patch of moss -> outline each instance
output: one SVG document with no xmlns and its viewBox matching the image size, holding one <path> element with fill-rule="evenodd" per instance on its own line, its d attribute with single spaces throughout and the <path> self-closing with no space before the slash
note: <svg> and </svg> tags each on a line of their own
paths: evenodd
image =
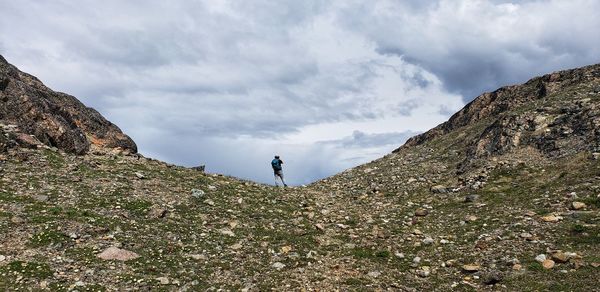
<svg viewBox="0 0 600 292">
<path fill-rule="evenodd" d="M 33 247 L 40 247 L 52 244 L 60 243 L 68 241 L 68 236 L 58 231 L 52 230 L 44 230 L 44 231 L 34 234 L 30 240 L 29 245 Z"/>
<path fill-rule="evenodd" d="M 12 261 L 4 268 L 6 272 L 18 273 L 25 277 L 40 279 L 44 279 L 52 276 L 53 272 L 48 264 L 44 263 L 36 262 Z"/>
</svg>

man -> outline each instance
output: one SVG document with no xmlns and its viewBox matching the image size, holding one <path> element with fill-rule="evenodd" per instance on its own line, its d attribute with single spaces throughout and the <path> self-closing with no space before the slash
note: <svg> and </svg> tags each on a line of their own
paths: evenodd
<svg viewBox="0 0 600 292">
<path fill-rule="evenodd" d="M 271 164 L 274 171 L 275 181 L 275 185 L 279 187 L 278 180 L 278 176 L 281 181 L 282 182 L 284 187 L 287 187 L 287 185 L 284 181 L 283 173 L 282 170 L 282 166 L 283 162 L 277 154 L 272 161 Z"/>
</svg>

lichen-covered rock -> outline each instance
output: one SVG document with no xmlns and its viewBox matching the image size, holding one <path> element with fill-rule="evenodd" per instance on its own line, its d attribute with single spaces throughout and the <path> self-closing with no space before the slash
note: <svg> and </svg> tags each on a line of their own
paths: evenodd
<svg viewBox="0 0 600 292">
<path fill-rule="evenodd" d="M 67 152 L 79 154 L 87 153 L 92 145 L 105 149 L 112 149 L 119 148 L 133 153 L 137 152 L 137 147 L 133 140 L 121 132 L 119 128 L 107 120 L 94 109 L 87 107 L 74 97 L 67 94 L 56 92 L 48 88 L 40 81 L 36 77 L 20 71 L 0 56 L 0 119 L 19 126 L 24 133 L 33 135 L 41 142 L 49 146 L 57 147 Z"/>
</svg>

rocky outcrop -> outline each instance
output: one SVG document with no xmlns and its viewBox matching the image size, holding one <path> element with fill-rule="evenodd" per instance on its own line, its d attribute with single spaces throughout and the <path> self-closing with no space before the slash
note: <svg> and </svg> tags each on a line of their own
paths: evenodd
<svg viewBox="0 0 600 292">
<path fill-rule="evenodd" d="M 509 118 L 499 116 L 509 111 L 517 109 L 523 105 L 536 100 L 540 100 L 548 96 L 561 91 L 568 87 L 584 83 L 590 84 L 600 80 L 600 64 L 585 67 L 557 72 L 539 77 L 534 78 L 523 84 L 503 87 L 493 92 L 483 94 L 479 96 L 454 115 L 447 121 L 424 133 L 411 138 L 402 146 L 393 152 L 397 152 L 404 148 L 422 144 L 435 138 L 485 119 L 495 119 L 494 124 L 499 126 L 510 122 Z M 517 137 L 510 133 L 499 134 L 502 141 L 498 141 L 494 142 L 492 148 L 504 143 L 512 144 Z M 492 132 L 505 131 L 499 129 L 495 131 L 492 126 L 484 135 L 489 136 Z M 599 90 L 595 88 L 591 90 Z"/>
<path fill-rule="evenodd" d="M 0 56 L 0 119 L 8 124 L 15 124 L 25 133 L 32 135 L 46 145 L 58 148 L 70 153 L 83 154 L 87 153 L 93 145 L 102 149 L 118 149 L 134 153 L 138 152 L 137 147 L 133 140 L 122 132 L 119 128 L 107 120 L 93 108 L 87 107 L 74 97 L 67 94 L 53 91 L 47 87 L 35 77 L 19 70 Z"/>
</svg>

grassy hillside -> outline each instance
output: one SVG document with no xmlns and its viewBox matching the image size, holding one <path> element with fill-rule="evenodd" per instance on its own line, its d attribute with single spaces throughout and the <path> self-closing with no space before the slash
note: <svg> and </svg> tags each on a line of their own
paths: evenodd
<svg viewBox="0 0 600 292">
<path fill-rule="evenodd" d="M 385 157 L 302 188 L 281 189 L 218 175 L 206 174 L 138 156 L 105 153 L 74 156 L 45 146 L 34 149 L 12 147 L 0 155 L 0 289 L 5 290 L 201 290 L 379 290 L 383 289 L 413 291 L 427 290 L 598 291 L 600 256 L 600 159 L 598 137 L 600 82 L 594 79 L 583 82 L 570 82 L 544 96 L 493 115 L 479 117 L 440 134 L 432 135 Z M 128 260 L 103 259 L 98 256 L 112 246 L 138 255 Z"/>
</svg>

